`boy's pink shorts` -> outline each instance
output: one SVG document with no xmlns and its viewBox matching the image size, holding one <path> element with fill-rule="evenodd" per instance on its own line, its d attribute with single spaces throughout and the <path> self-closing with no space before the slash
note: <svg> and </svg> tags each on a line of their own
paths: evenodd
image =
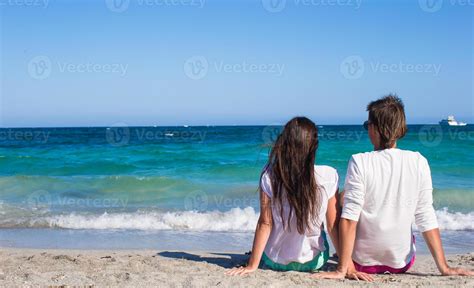
<svg viewBox="0 0 474 288">
<path fill-rule="evenodd" d="M 359 265 L 358 263 L 354 262 L 355 268 L 357 271 L 366 273 L 371 274 L 385 274 L 383 273 L 399 274 L 407 272 L 413 265 L 415 261 L 415 255 L 414 253 L 410 261 L 405 267 L 401 268 L 394 268 L 387 266 L 383 265 L 365 266 Z M 415 238 L 413 235 L 413 243 L 415 243 Z"/>
</svg>

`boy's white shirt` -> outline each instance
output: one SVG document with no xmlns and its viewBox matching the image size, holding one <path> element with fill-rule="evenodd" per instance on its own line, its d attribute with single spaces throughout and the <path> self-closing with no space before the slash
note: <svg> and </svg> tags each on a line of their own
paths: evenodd
<svg viewBox="0 0 474 288">
<path fill-rule="evenodd" d="M 353 255 L 353 260 L 362 266 L 383 265 L 395 268 L 404 268 L 410 261 L 416 252 L 412 237 L 412 223 L 415 222 L 419 230 L 423 232 L 438 228 L 436 216 L 433 206 L 432 190 L 433 191 L 430 169 L 427 161 L 420 153 L 393 148 L 353 155 L 349 162 L 344 190 L 344 203 L 341 217 L 358 222 Z"/>
</svg>

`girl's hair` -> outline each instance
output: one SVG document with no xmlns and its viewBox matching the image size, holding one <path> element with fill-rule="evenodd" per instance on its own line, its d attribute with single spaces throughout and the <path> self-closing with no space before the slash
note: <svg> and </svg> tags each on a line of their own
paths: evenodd
<svg viewBox="0 0 474 288">
<path fill-rule="evenodd" d="M 285 222 L 283 216 L 283 203 L 286 199 L 289 205 L 289 213 L 287 221 L 287 225 L 291 231 L 290 220 L 293 214 L 296 216 L 297 228 L 298 232 L 302 234 L 311 229 L 312 224 L 316 224 L 316 220 L 321 204 L 320 193 L 318 193 L 318 186 L 315 179 L 314 168 L 316 153 L 319 144 L 317 127 L 312 121 L 305 117 L 296 117 L 289 121 L 285 126 L 282 132 L 278 137 L 271 151 L 266 169 L 270 174 L 273 197 L 272 201 L 280 210 L 280 215 L 285 228 Z"/>
</svg>

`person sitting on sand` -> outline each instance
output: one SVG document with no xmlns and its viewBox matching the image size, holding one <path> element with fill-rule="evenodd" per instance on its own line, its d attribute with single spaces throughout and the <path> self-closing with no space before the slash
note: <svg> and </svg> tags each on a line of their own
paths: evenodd
<svg viewBox="0 0 474 288">
<path fill-rule="evenodd" d="M 340 251 L 337 271 L 316 274 L 315 278 L 344 278 L 351 272 L 353 263 L 357 271 L 373 274 L 382 273 L 404 273 L 411 268 L 415 260 L 415 239 L 412 232 L 413 219 L 423 236 L 442 275 L 474 275 L 473 271 L 449 267 L 446 261 L 440 237 L 436 215 L 433 206 L 432 193 L 433 189 L 429 163 L 420 153 L 397 148 L 397 140 L 404 136 L 407 130 L 403 101 L 396 96 L 390 95 L 372 102 L 368 106 L 368 121 L 364 123 L 374 148 L 373 152 L 354 154 L 349 162 L 343 195 L 341 199 L 343 207 L 340 223 Z"/>
<path fill-rule="evenodd" d="M 268 268 L 279 271 L 304 271 L 308 272 L 317 271 L 329 260 L 329 248 L 324 229 L 324 219 L 335 247 L 338 250 L 338 209 L 339 205 L 336 197 L 338 193 L 338 175 L 334 167 L 315 165 L 315 154 L 319 144 L 317 127 L 312 121 L 304 117 L 297 117 L 288 122 L 279 136 L 270 154 L 268 162 L 261 175 L 259 188 L 260 198 L 260 215 L 256 229 L 252 252 L 247 267 L 233 268 L 225 273 L 232 275 L 244 275 L 257 270 L 261 261 Z"/>
</svg>

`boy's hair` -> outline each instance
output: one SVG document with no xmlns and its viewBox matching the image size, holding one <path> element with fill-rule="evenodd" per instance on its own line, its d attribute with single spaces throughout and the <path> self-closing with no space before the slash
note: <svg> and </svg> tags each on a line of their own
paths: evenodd
<svg viewBox="0 0 474 288">
<path fill-rule="evenodd" d="M 404 110 L 404 105 L 401 99 L 395 95 L 391 94 L 375 101 L 370 102 L 366 109 L 369 113 L 369 122 L 375 126 L 380 136 L 381 145 L 384 149 L 392 147 L 398 139 L 404 137 L 407 131 L 406 118 Z"/>
</svg>

